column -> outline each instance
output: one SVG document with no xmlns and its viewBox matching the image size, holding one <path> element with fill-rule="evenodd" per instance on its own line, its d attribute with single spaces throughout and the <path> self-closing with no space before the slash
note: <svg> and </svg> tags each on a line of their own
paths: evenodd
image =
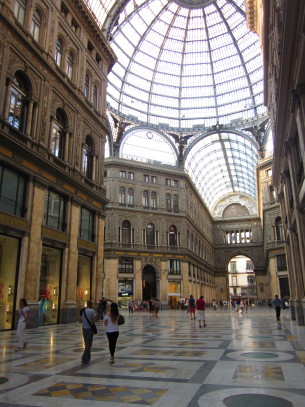
<svg viewBox="0 0 305 407">
<path fill-rule="evenodd" d="M 25 132 L 27 136 L 31 136 L 32 118 L 33 111 L 33 107 L 34 103 L 33 100 L 29 101 L 29 104 L 27 116 L 26 132 Z"/>
<path fill-rule="evenodd" d="M 7 120 L 8 120 L 9 111 L 10 107 L 10 101 L 12 86 L 11 80 L 8 80 L 8 82 L 6 88 L 6 95 L 4 109 L 4 119 Z"/>
<path fill-rule="evenodd" d="M 52 134 L 55 120 L 54 116 L 51 116 L 50 123 L 49 141 L 48 143 L 50 151 L 51 149 L 52 151 Z"/>
<path fill-rule="evenodd" d="M 64 161 L 67 162 L 69 161 L 69 153 L 70 137 L 70 132 L 68 131 L 66 132 L 65 133 L 65 142 L 64 157 Z"/>
<path fill-rule="evenodd" d="M 32 122 L 32 126 L 31 135 L 33 139 L 36 139 L 37 120 L 38 118 L 38 106 L 37 102 L 35 102 L 33 108 Z"/>
<path fill-rule="evenodd" d="M 97 221 L 97 241 L 96 239 L 97 245 L 96 262 L 96 266 L 95 275 L 96 273 L 95 282 L 95 286 L 94 301 L 98 301 L 102 296 L 103 291 L 104 291 L 103 287 L 104 271 L 103 267 L 104 265 L 104 230 L 105 220 L 101 213 L 97 213 L 96 217 Z"/>
</svg>

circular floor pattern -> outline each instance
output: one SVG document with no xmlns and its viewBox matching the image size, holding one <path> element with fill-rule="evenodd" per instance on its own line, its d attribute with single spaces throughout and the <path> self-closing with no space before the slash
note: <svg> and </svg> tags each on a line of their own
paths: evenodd
<svg viewBox="0 0 305 407">
<path fill-rule="evenodd" d="M 271 352 L 265 351 L 267 352 L 259 351 L 246 352 L 244 351 L 236 351 L 234 352 L 230 352 L 225 355 L 226 357 L 239 361 L 243 360 L 246 361 L 254 361 L 258 362 L 261 361 L 272 360 L 278 362 L 280 362 L 290 360 L 294 358 L 294 355 L 284 352 Z"/>
<path fill-rule="evenodd" d="M 8 382 L 9 379 L 6 377 L 4 377 L 0 376 L 0 386 L 5 383 Z"/>
<path fill-rule="evenodd" d="M 240 388 L 226 388 L 226 389 L 214 391 L 204 394 L 198 399 L 198 403 L 199 407 L 258 407 L 305 407 L 305 397 L 301 395 L 286 391 L 272 389 Z"/>
<path fill-rule="evenodd" d="M 278 354 L 277 353 L 259 352 L 244 352 L 246 353 L 241 353 L 241 356 L 254 359 L 273 359 L 278 358 Z"/>
<path fill-rule="evenodd" d="M 6 377 L 1 376 L 0 379 L 0 389 L 1 391 L 10 389 L 15 387 L 20 386 L 28 382 L 29 378 L 25 375 L 20 374 L 16 373 L 6 373 Z"/>
<path fill-rule="evenodd" d="M 282 398 L 277 397 L 268 395 L 258 394 L 242 394 L 238 395 L 231 396 L 223 400 L 223 402 L 226 407 L 245 407 L 243 406 L 252 407 L 257 407 L 258 405 L 261 407 L 293 407 L 293 404 L 289 401 Z"/>
</svg>

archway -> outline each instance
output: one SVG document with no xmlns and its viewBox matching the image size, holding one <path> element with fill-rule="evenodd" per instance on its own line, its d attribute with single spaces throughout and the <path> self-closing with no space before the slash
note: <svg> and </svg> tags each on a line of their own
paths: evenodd
<svg viewBox="0 0 305 407">
<path fill-rule="evenodd" d="M 236 255 L 229 261 L 227 269 L 228 273 L 228 278 L 229 294 L 231 303 L 238 301 L 242 299 L 248 300 L 249 303 L 257 303 L 257 287 L 256 280 L 253 263 L 251 259 L 243 255 Z"/>
<path fill-rule="evenodd" d="M 157 286 L 156 275 L 156 271 L 154 267 L 150 265 L 146 265 L 143 269 L 142 276 L 143 276 L 142 281 L 142 299 L 144 300 L 148 300 L 152 298 L 156 298 L 157 296 Z"/>
</svg>

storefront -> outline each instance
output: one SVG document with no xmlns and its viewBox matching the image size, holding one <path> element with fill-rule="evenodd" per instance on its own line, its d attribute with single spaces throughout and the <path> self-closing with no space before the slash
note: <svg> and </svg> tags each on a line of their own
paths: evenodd
<svg viewBox="0 0 305 407">
<path fill-rule="evenodd" d="M 56 324 L 58 321 L 59 299 L 62 261 L 62 251 L 63 250 L 46 246 L 43 246 L 42 251 L 41 266 L 39 300 L 39 325 L 52 324 Z"/>
<path fill-rule="evenodd" d="M 76 293 L 77 309 L 78 311 L 87 305 L 87 301 L 90 300 L 91 296 L 92 269 L 92 257 L 83 255 L 79 255 L 78 258 L 77 281 Z"/>
<path fill-rule="evenodd" d="M 17 270 L 19 263 L 19 239 L 10 237 L 4 235 L 0 235 L 0 330 L 9 329 L 13 329 L 15 304 L 16 282 Z"/>
<path fill-rule="evenodd" d="M 168 281 L 168 304 L 170 309 L 176 309 L 178 308 L 180 304 L 181 294 L 181 282 L 179 281 Z"/>
<path fill-rule="evenodd" d="M 133 300 L 133 280 L 119 280 L 118 285 L 118 303 L 119 307 L 127 307 L 128 305 L 127 306 L 128 301 Z"/>
</svg>

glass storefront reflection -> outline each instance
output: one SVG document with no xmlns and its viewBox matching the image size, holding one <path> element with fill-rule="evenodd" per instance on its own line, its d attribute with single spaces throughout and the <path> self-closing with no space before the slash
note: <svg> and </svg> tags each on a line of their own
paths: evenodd
<svg viewBox="0 0 305 407">
<path fill-rule="evenodd" d="M 19 239 L 8 237 L 0 234 L 0 330 L 8 329 L 12 328 L 13 319 L 14 303 L 16 283 L 16 272 L 18 263 L 19 243 Z"/>
<path fill-rule="evenodd" d="M 61 250 L 45 246 L 44 245 L 42 250 L 41 267 L 40 284 L 39 307 L 39 325 L 54 324 L 58 322 L 59 291 L 60 277 L 61 272 L 62 252 Z"/>
<path fill-rule="evenodd" d="M 77 282 L 76 294 L 77 306 L 78 311 L 87 305 L 87 301 L 91 299 L 91 276 L 92 262 L 92 258 L 88 256 L 79 255 L 78 258 Z"/>
</svg>

